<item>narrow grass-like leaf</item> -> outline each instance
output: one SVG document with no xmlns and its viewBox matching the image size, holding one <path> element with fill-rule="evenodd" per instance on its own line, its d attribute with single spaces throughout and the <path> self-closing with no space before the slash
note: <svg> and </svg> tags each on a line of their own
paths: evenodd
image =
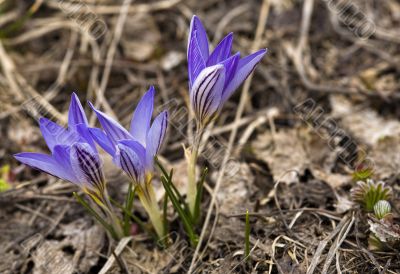
<svg viewBox="0 0 400 274">
<path fill-rule="evenodd" d="M 155 162 L 160 169 L 162 173 L 161 180 L 165 190 L 168 197 L 183 223 L 183 225 L 193 247 L 197 245 L 198 241 L 198 237 L 193 229 L 194 223 L 188 206 L 181 195 L 172 182 L 172 177 L 173 173 L 172 169 L 169 174 L 155 156 Z"/>
<path fill-rule="evenodd" d="M 164 231 L 165 231 L 167 235 L 168 233 L 168 222 L 167 217 L 168 201 L 168 195 L 165 195 L 164 199 L 163 210 L 163 215 L 164 221 L 163 219 L 164 225 Z"/>
<path fill-rule="evenodd" d="M 203 171 L 200 180 L 197 185 L 197 192 L 195 204 L 195 210 L 193 218 L 194 223 L 197 224 L 199 220 L 200 215 L 200 211 L 201 201 L 203 193 L 205 179 L 208 173 L 208 169 L 206 166 Z"/>
<path fill-rule="evenodd" d="M 73 192 L 73 194 L 76 199 L 92 216 L 109 232 L 113 238 L 117 240 L 118 238 L 116 233 L 113 227 L 109 224 L 92 208 L 80 195 L 75 192 Z"/>
<path fill-rule="evenodd" d="M 183 223 L 185 229 L 190 240 L 192 246 L 196 246 L 198 241 L 198 237 L 197 236 L 193 230 L 191 221 L 190 219 L 182 207 L 177 198 L 174 194 L 171 188 L 171 184 L 170 181 L 168 181 L 166 177 L 162 176 L 161 179 L 163 185 L 166 192 L 174 207 Z"/>
<path fill-rule="evenodd" d="M 152 230 L 147 227 L 145 223 L 136 216 L 129 211 L 124 207 L 116 201 L 110 198 L 111 203 L 120 209 L 121 209 L 123 213 L 129 216 L 129 218 L 133 219 L 141 228 L 142 230 L 147 232 L 150 235 L 156 240 L 157 240 L 157 237 Z"/>
<path fill-rule="evenodd" d="M 245 249 L 244 256 L 245 254 L 245 259 L 248 260 L 250 253 L 250 227 L 249 216 L 249 212 L 250 211 L 246 210 L 245 223 Z"/>
<path fill-rule="evenodd" d="M 130 232 L 130 217 L 132 210 L 133 206 L 133 202 L 136 190 L 136 187 L 133 186 L 133 182 L 132 181 L 129 183 L 129 187 L 126 199 L 125 205 L 124 216 L 124 232 L 125 236 L 129 236 Z"/>
<path fill-rule="evenodd" d="M 12 34 L 13 34 L 19 31 L 24 25 L 27 21 L 29 19 L 33 16 L 38 9 L 36 8 L 39 7 L 35 4 L 31 6 L 31 7 L 26 13 L 21 16 L 19 16 L 18 20 L 15 21 L 8 26 L 1 30 L 0 31 L 0 38 L 5 38 Z M 1 13 L 2 13 L 1 9 L 0 12 Z"/>
<path fill-rule="evenodd" d="M 173 183 L 172 182 L 173 170 L 172 168 L 169 174 L 168 174 L 165 169 L 162 165 L 158 160 L 159 159 L 155 158 L 155 161 L 158 167 L 159 167 L 167 181 L 170 182 L 169 186 L 171 187 L 172 191 L 172 192 L 175 196 L 175 197 L 179 202 L 179 203 L 183 205 L 185 213 L 190 220 L 190 222 L 193 226 L 194 225 L 194 221 L 193 216 L 192 216 L 188 205 L 185 200 L 180 193 Z"/>
<path fill-rule="evenodd" d="M 179 192 L 178 190 L 172 182 L 170 178 L 170 185 L 180 204 L 182 204 L 187 215 L 190 220 L 191 223 L 194 224 L 194 219 L 191 213 L 188 205 L 185 200 Z"/>
<path fill-rule="evenodd" d="M 167 215 L 168 203 L 168 195 L 166 195 L 164 196 L 163 211 L 163 220 L 165 235 L 168 235 L 168 229 L 169 231 Z M 164 247 L 167 247 L 168 245 L 168 237 L 166 236 L 162 239 L 162 243 Z"/>
</svg>

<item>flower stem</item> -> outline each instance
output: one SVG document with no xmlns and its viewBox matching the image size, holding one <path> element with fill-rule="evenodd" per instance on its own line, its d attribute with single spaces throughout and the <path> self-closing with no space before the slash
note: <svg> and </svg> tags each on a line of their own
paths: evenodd
<svg viewBox="0 0 400 274">
<path fill-rule="evenodd" d="M 80 195 L 75 192 L 73 194 L 77 201 L 94 217 L 110 234 L 115 240 L 118 240 L 118 237 L 114 229 L 101 215 L 84 200 Z"/>
<path fill-rule="evenodd" d="M 106 207 L 105 210 L 109 216 L 110 220 L 111 220 L 111 224 L 115 231 L 119 239 L 121 239 L 124 237 L 124 233 L 123 228 L 121 224 L 120 220 L 116 215 L 111 204 L 107 191 L 104 196 L 106 196 L 104 198 Z"/>
<path fill-rule="evenodd" d="M 244 252 L 245 260 L 249 260 L 248 259 L 250 256 L 250 225 L 249 216 L 249 212 L 246 208 L 245 221 L 245 250 Z"/>
<path fill-rule="evenodd" d="M 166 231 L 165 230 L 164 219 L 160 209 L 157 202 L 153 187 L 150 180 L 150 182 L 146 182 L 145 186 L 139 186 L 137 192 L 138 197 L 149 216 L 151 222 L 160 240 L 161 239 L 165 238 Z"/>
<path fill-rule="evenodd" d="M 129 236 L 130 234 L 130 225 L 131 225 L 130 221 L 131 217 L 130 215 L 132 211 L 133 203 L 136 190 L 137 189 L 133 186 L 133 182 L 131 180 L 128 187 L 129 187 L 128 192 L 126 198 L 124 210 L 126 210 L 127 211 L 122 213 L 124 213 L 124 222 L 123 226 L 124 228 L 124 232 L 125 236 Z"/>
<path fill-rule="evenodd" d="M 187 198 L 190 211 L 192 216 L 194 216 L 196 209 L 197 184 L 196 171 L 196 167 L 198 156 L 199 148 L 203 132 L 203 131 L 202 127 L 197 127 L 197 128 L 193 145 L 190 154 L 190 156 L 188 164 L 188 181 Z"/>
<path fill-rule="evenodd" d="M 123 228 L 119 219 L 115 213 L 111 204 L 110 200 L 110 196 L 109 196 L 106 188 L 104 187 L 105 188 L 101 190 L 97 189 L 89 189 L 85 188 L 83 189 L 86 194 L 90 197 L 95 204 L 101 208 L 108 218 L 108 221 L 110 221 L 109 225 L 112 229 L 113 230 L 112 237 L 118 240 L 124 237 Z M 83 203 L 80 200 L 81 204 Z"/>
</svg>

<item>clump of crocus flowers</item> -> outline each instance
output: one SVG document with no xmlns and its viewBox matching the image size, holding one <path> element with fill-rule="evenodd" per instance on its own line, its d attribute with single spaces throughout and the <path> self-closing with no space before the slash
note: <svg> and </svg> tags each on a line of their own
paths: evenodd
<svg viewBox="0 0 400 274">
<path fill-rule="evenodd" d="M 231 56 L 233 38 L 233 34 L 229 33 L 215 48 L 210 54 L 209 49 L 209 44 L 207 35 L 205 29 L 200 20 L 197 16 L 193 16 L 190 26 L 187 51 L 190 99 L 191 108 L 196 118 L 196 130 L 193 145 L 189 156 L 188 169 L 188 187 L 187 194 L 189 207 L 193 216 L 197 210 L 196 207 L 196 199 L 198 192 L 196 170 L 196 164 L 199 152 L 199 148 L 201 140 L 205 127 L 214 119 L 218 116 L 224 104 L 234 92 L 250 74 L 261 60 L 266 53 L 266 49 L 262 49 L 245 57 L 241 58 L 239 52 Z"/>
<path fill-rule="evenodd" d="M 102 168 L 102 163 L 94 141 L 90 133 L 87 119 L 77 95 L 74 93 L 72 96 L 68 116 L 68 128 L 65 128 L 45 118 L 40 118 L 39 125 L 43 136 L 52 155 L 37 153 L 31 153 L 29 152 L 16 154 L 15 158 L 25 164 L 77 185 L 90 197 L 96 207 L 88 205 L 80 196 L 76 196 L 79 201 L 84 204 L 99 221 L 110 233 L 115 238 L 120 238 L 124 236 L 121 224 L 116 216 L 115 211 L 112 206 L 107 192 L 106 183 Z"/>
<path fill-rule="evenodd" d="M 123 128 L 120 124 L 104 113 L 96 109 L 90 104 L 92 108 L 95 112 L 104 131 L 97 129 L 91 129 L 92 136 L 103 149 L 113 157 L 114 163 L 124 171 L 130 179 L 131 183 L 130 188 L 135 187 L 136 192 L 152 223 L 159 237 L 165 237 L 165 227 L 161 213 L 156 198 L 152 183 L 154 167 L 154 158 L 160 149 L 166 133 L 168 120 L 168 115 L 165 110 L 157 116 L 151 125 L 153 110 L 154 95 L 155 91 L 152 86 L 140 101 L 133 115 L 129 131 Z"/>
<path fill-rule="evenodd" d="M 243 58 L 238 53 L 231 55 L 233 34 L 229 34 L 210 52 L 207 34 L 199 18 L 194 16 L 191 21 L 187 48 L 190 106 L 197 125 L 193 145 L 188 153 L 188 188 L 186 198 L 177 190 L 173 183 L 173 172 L 167 172 L 156 158 L 166 135 L 169 114 L 163 110 L 152 122 L 155 90 L 152 86 L 140 100 L 133 114 L 129 130 L 126 129 L 114 119 L 97 109 L 89 102 L 90 107 L 95 113 L 102 128 L 90 127 L 82 106 L 76 94 L 72 95 L 68 116 L 68 129 L 63 127 L 45 118 L 39 120 L 40 128 L 51 154 L 31 153 L 20 153 L 15 155 L 16 159 L 25 164 L 77 185 L 86 193 L 90 201 L 75 193 L 77 200 L 100 222 L 113 238 L 119 239 L 130 234 L 130 225 L 132 221 L 141 224 L 141 220 L 132 214 L 134 197 L 137 195 L 151 222 L 158 238 L 165 238 L 167 231 L 165 209 L 169 199 L 181 220 L 193 246 L 197 244 L 197 237 L 195 227 L 199 219 L 199 210 L 202 193 L 202 187 L 207 171 L 203 171 L 202 176 L 197 176 L 196 167 L 201 139 L 205 128 L 218 116 L 224 104 L 233 93 L 250 74 L 266 53 L 265 48 Z M 98 150 L 98 146 L 113 158 L 113 163 L 123 171 L 129 179 L 129 188 L 124 204 L 119 204 L 108 195 L 105 176 L 102 169 L 102 161 Z M 157 174 L 155 166 L 161 170 L 161 181 L 165 189 L 164 210 L 158 205 L 152 181 Z"/>
</svg>

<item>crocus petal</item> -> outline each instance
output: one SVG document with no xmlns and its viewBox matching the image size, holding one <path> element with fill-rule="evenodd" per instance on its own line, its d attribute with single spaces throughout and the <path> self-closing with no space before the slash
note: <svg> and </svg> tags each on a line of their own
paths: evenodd
<svg viewBox="0 0 400 274">
<path fill-rule="evenodd" d="M 43 117 L 39 119 L 39 123 L 40 129 L 48 147 L 49 147 L 50 151 L 53 151 L 54 146 L 58 144 L 71 144 L 78 140 L 79 140 L 79 134 L 73 131 L 69 131 L 57 124 Z"/>
<path fill-rule="evenodd" d="M 38 153 L 33 153 L 25 152 L 23 153 L 19 153 L 14 156 L 17 160 L 24 164 L 54 176 L 64 180 L 70 181 L 69 176 L 65 173 L 63 168 L 59 166 L 56 162 L 50 155 Z"/>
<path fill-rule="evenodd" d="M 71 100 L 68 115 L 68 122 L 69 128 L 74 129 L 76 125 L 80 124 L 84 124 L 88 125 L 88 122 L 82 106 L 77 95 L 74 92 L 71 97 Z"/>
<path fill-rule="evenodd" d="M 153 85 L 150 88 L 144 95 L 138 104 L 134 112 L 131 122 L 130 132 L 133 138 L 139 142 L 144 146 L 146 145 L 146 137 L 149 129 L 153 111 L 154 96 L 155 92 Z"/>
<path fill-rule="evenodd" d="M 127 139 L 131 139 L 132 137 L 128 131 L 124 128 L 117 122 L 109 116 L 106 114 L 98 110 L 89 102 L 90 107 L 94 110 L 97 116 L 99 121 L 107 135 L 111 138 L 110 139 L 114 146 L 116 145 L 119 140 Z"/>
<path fill-rule="evenodd" d="M 211 67 L 208 67 L 201 72 L 195 82 L 191 90 L 190 98 L 192 107 L 194 111 L 199 122 L 205 125 L 211 120 L 218 109 L 221 102 L 222 93 L 225 80 L 225 69 L 223 64 L 219 64 Z"/>
<path fill-rule="evenodd" d="M 78 179 L 80 183 L 91 189 L 95 189 L 103 193 L 105 184 L 103 175 L 102 170 L 102 164 L 98 155 L 97 152 L 93 151 L 90 145 L 86 143 L 76 143 L 71 147 L 70 154 L 70 160 L 72 168 Z"/>
<path fill-rule="evenodd" d="M 228 85 L 227 86 L 223 94 L 222 100 L 224 103 L 239 86 L 250 74 L 255 68 L 256 66 L 261 60 L 266 53 L 266 49 L 262 49 L 240 60 L 239 61 L 237 69 L 235 75 Z"/>
<path fill-rule="evenodd" d="M 133 150 L 140 158 L 143 163 L 145 163 L 145 159 L 146 155 L 145 148 L 143 145 L 138 142 L 133 140 L 123 140 L 118 143 L 125 146 L 126 146 Z"/>
<path fill-rule="evenodd" d="M 221 62 L 229 57 L 231 52 L 232 46 L 233 37 L 233 33 L 230 33 L 219 43 L 211 54 L 207 61 L 207 66 L 211 66 Z"/>
<path fill-rule="evenodd" d="M 224 88 L 228 87 L 227 86 L 232 80 L 235 74 L 238 64 L 240 58 L 240 54 L 239 52 L 220 63 L 223 64 L 225 68 L 225 79 Z"/>
<path fill-rule="evenodd" d="M 188 51 L 188 68 L 189 84 L 189 88 L 191 88 L 194 82 L 201 71 L 206 67 L 206 63 L 207 57 L 203 56 L 200 47 L 198 43 L 197 35 L 198 35 L 197 31 L 196 31 L 192 34 L 191 39 L 189 42 Z"/>
<path fill-rule="evenodd" d="M 146 168 L 152 169 L 153 165 L 154 156 L 158 153 L 162 144 L 166 133 L 168 122 L 168 115 L 167 111 L 164 111 L 158 115 L 155 119 L 150 129 L 147 137 L 146 148 Z"/>
<path fill-rule="evenodd" d="M 87 124 L 77 124 L 76 126 L 76 130 L 79 135 L 81 138 L 80 142 L 85 142 L 89 144 L 93 150 L 97 152 L 96 146 L 92 136 L 89 131 Z"/>
<path fill-rule="evenodd" d="M 108 136 L 104 133 L 104 131 L 98 128 L 89 128 L 88 130 L 95 142 L 99 144 L 101 148 L 111 155 L 114 155 L 116 151 L 115 148 L 115 147 Z"/>
<path fill-rule="evenodd" d="M 79 185 L 79 181 L 75 174 L 70 161 L 70 146 L 62 145 L 56 145 L 54 148 L 53 154 L 53 158 L 57 164 L 59 171 L 64 173 L 65 175 L 65 180 L 67 180 L 71 182 Z"/>
<path fill-rule="evenodd" d="M 205 29 L 200 20 L 195 14 L 192 18 L 190 26 L 188 43 L 189 45 L 195 32 L 197 33 L 196 38 L 201 54 L 205 59 L 203 60 L 205 61 L 208 59 L 209 55 L 209 51 L 208 38 Z"/>
<path fill-rule="evenodd" d="M 130 146 L 125 145 L 121 143 L 117 145 L 117 151 L 116 156 L 114 160 L 118 166 L 120 166 L 126 173 L 134 182 L 139 183 L 143 181 L 144 173 L 144 166 L 143 159 L 138 155 L 137 151 Z M 141 145 L 137 143 L 139 146 Z"/>
</svg>

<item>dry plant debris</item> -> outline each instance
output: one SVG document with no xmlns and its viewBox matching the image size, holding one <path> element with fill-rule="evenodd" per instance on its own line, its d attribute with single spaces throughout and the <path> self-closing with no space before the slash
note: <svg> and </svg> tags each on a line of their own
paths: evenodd
<svg viewBox="0 0 400 274">
<path fill-rule="evenodd" d="M 223 157 L 229 150 L 241 167 L 237 177 L 218 177 L 220 166 L 213 167 L 211 159 L 201 159 L 211 170 L 202 207 L 205 213 L 213 198 L 217 201 L 211 209 L 209 225 L 204 228 L 204 240 L 198 251 L 191 249 L 172 213 L 169 217 L 177 233 L 171 246 L 164 251 L 141 230 L 136 230 L 107 271 L 111 273 L 186 273 L 190 270 L 199 273 L 400 273 L 398 249 L 373 250 L 369 244 L 370 231 L 388 241 L 399 236 L 400 180 L 399 42 L 400 5 L 394 0 L 375 2 L 358 0 L 342 1 L 350 6 L 337 6 L 336 1 L 252 0 L 215 1 L 169 0 L 134 1 L 123 11 L 123 0 L 40 1 L 0 0 L 0 168 L 0 178 L 12 187 L 0 193 L 0 273 L 100 273 L 118 244 L 107 238 L 100 228 L 73 200 L 71 193 L 77 189 L 70 185 L 18 164 L 11 155 L 21 151 L 47 151 L 36 125 L 41 114 L 65 124 L 70 93 L 75 90 L 81 98 L 90 100 L 127 126 L 134 106 L 150 84 L 156 84 L 160 94 L 157 105 L 164 105 L 174 98 L 178 109 L 185 109 L 189 101 L 186 61 L 187 26 L 192 14 L 200 15 L 213 42 L 217 41 L 230 32 L 235 32 L 234 49 L 248 55 L 250 49 L 269 48 L 269 53 L 242 92 L 233 96 L 208 133 L 224 142 Z M 351 202 L 349 189 L 354 186 L 355 163 L 342 155 L 361 155 L 360 150 L 374 161 L 373 178 L 384 181 L 393 188 L 391 222 L 372 218 Z M 332 118 L 343 134 L 325 140 L 316 129 L 294 111 L 295 106 L 311 98 L 324 112 L 324 118 Z M 182 146 L 192 129 L 183 115 L 180 134 L 169 134 L 162 154 L 165 165 L 176 168 L 183 190 L 186 178 L 180 170 L 184 157 Z M 107 159 L 106 163 L 111 195 L 117 199 L 127 188 L 127 179 L 110 166 Z M 245 208 L 251 212 L 251 259 L 243 261 Z M 99 20 L 107 28 L 94 39 L 86 34 L 92 20 Z M 360 20 L 375 28 L 370 35 L 360 33 L 356 23 Z M 354 141 L 354 147 L 345 146 L 345 135 Z M 145 217 L 139 205 L 135 205 L 135 214 Z M 214 198 L 212 190 L 217 184 L 220 190 Z M 126 20 L 119 20 L 126 11 Z M 265 115 L 273 109 L 274 115 Z"/>
</svg>

